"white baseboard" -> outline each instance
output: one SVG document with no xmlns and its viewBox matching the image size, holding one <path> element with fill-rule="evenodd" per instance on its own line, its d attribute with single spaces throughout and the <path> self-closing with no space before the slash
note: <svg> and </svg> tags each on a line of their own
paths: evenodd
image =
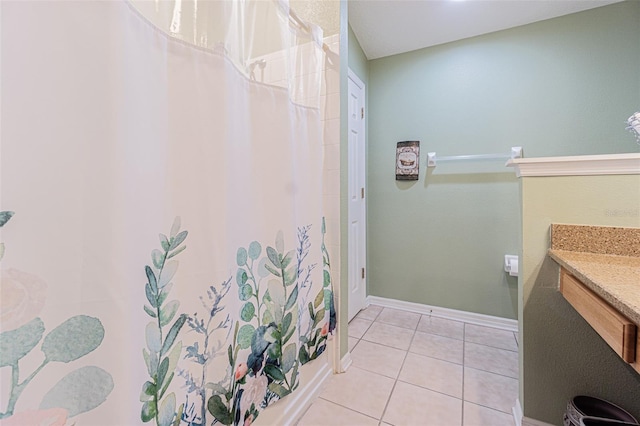
<svg viewBox="0 0 640 426">
<path fill-rule="evenodd" d="M 523 416 L 522 408 L 519 399 L 516 399 L 516 402 L 513 408 L 512 407 L 512 412 L 514 417 L 515 425 L 518 426 L 522 426 Z"/>
<path fill-rule="evenodd" d="M 551 424 L 534 419 L 524 417 L 521 405 L 518 398 L 515 405 L 512 409 L 513 414 L 516 426 L 554 426 Z"/>
<path fill-rule="evenodd" d="M 548 423 L 533 419 L 525 417 L 523 417 L 522 422 L 522 426 L 555 426 L 553 425 Z"/>
<path fill-rule="evenodd" d="M 473 324 L 498 328 L 514 332 L 518 332 L 518 325 L 517 320 L 469 312 L 417 303 L 385 298 L 374 296 L 367 296 L 367 303 L 392 308 L 443 318 L 460 321 Z"/>
<path fill-rule="evenodd" d="M 341 360 L 341 372 L 346 372 L 349 367 L 351 366 L 352 362 L 353 362 L 351 357 L 350 352 L 347 352 Z"/>
<path fill-rule="evenodd" d="M 326 357 L 322 357 L 302 367 L 300 371 L 301 376 L 311 376 L 302 381 L 301 379 L 300 385 L 295 391 L 273 405 L 262 411 L 254 423 L 255 426 L 264 425 L 280 425 L 287 426 L 296 424 L 320 394 L 325 383 L 333 374 Z M 312 371 L 315 363 L 320 363 L 315 372 Z"/>
</svg>

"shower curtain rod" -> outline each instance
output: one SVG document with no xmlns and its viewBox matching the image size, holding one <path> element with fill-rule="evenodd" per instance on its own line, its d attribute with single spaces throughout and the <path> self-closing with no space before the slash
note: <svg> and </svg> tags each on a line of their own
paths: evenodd
<svg viewBox="0 0 640 426">
<path fill-rule="evenodd" d="M 511 151 L 509 153 L 487 154 L 465 155 L 452 156 L 436 157 L 436 152 L 429 152 L 427 155 L 427 167 L 435 167 L 438 161 L 444 162 L 449 161 L 483 160 L 500 159 L 507 159 L 522 158 L 522 147 L 511 147 Z"/>
<path fill-rule="evenodd" d="M 302 29 L 309 34 L 313 35 L 313 32 L 309 25 L 304 22 L 291 8 L 288 8 L 288 13 L 289 21 L 296 26 Z M 325 53 L 329 53 L 329 52 L 333 53 L 326 43 L 322 42 L 322 48 Z M 281 8 L 283 10 L 287 10 L 286 9 L 279 0 L 276 0 Z"/>
</svg>

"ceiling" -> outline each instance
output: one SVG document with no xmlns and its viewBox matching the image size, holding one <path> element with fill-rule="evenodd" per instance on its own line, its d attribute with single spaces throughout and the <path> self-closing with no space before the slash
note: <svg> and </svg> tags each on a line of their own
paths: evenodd
<svg viewBox="0 0 640 426">
<path fill-rule="evenodd" d="M 622 0 L 348 0 L 348 15 L 349 23 L 365 54 L 369 60 L 406 52 L 510 28 L 610 4 Z"/>
</svg>

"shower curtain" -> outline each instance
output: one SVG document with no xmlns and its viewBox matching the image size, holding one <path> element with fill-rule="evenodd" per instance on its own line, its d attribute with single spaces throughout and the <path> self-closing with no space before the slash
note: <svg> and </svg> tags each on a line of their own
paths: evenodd
<svg viewBox="0 0 640 426">
<path fill-rule="evenodd" d="M 96 425 L 137 424 L 170 425 L 251 424 L 265 407 L 297 390 L 300 367 L 322 355 L 335 325 L 329 256 L 326 249 L 322 201 L 322 132 L 319 105 L 324 55 L 321 30 L 309 24 L 310 32 L 291 24 L 287 3 L 270 1 L 175 2 L 2 2 L 0 194 L 0 293 L 0 425 Z"/>
</svg>

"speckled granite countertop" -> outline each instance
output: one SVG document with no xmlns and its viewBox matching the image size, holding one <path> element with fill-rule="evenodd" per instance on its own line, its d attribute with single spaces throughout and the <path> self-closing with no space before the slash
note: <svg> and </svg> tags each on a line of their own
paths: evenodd
<svg viewBox="0 0 640 426">
<path fill-rule="evenodd" d="M 553 224 L 551 231 L 551 247 L 548 255 L 629 319 L 640 326 L 640 228 L 607 227 Z"/>
<path fill-rule="evenodd" d="M 551 224 L 551 249 L 613 255 L 640 257 L 640 228 L 635 228 L 576 225 Z"/>
<path fill-rule="evenodd" d="M 549 249 L 549 256 L 564 267 L 573 275 L 581 281 L 588 287 L 636 324 L 640 326 L 640 257 L 609 255 Z"/>
</svg>

